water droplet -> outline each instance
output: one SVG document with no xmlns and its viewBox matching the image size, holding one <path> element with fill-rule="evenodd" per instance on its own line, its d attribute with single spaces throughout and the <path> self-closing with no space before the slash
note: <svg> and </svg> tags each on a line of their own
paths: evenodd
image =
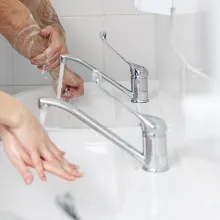
<svg viewBox="0 0 220 220">
<path fill-rule="evenodd" d="M 45 66 L 43 66 L 42 75 L 46 74 L 45 73 Z"/>
</svg>

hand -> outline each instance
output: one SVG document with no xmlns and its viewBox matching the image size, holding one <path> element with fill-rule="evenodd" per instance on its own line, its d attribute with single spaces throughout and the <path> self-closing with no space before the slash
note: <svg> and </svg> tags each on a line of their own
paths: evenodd
<svg viewBox="0 0 220 220">
<path fill-rule="evenodd" d="M 52 72 L 59 67 L 60 63 L 59 58 L 61 54 L 67 54 L 68 52 L 66 44 L 65 34 L 61 26 L 57 25 L 53 25 L 55 26 L 48 26 L 42 30 L 41 29 L 40 36 L 49 38 L 49 47 L 40 55 L 31 59 L 31 63 L 38 66 L 38 68 L 42 70 L 44 68 L 45 71 Z"/>
<path fill-rule="evenodd" d="M 62 98 L 67 101 L 75 97 L 78 97 L 84 94 L 84 82 L 82 78 L 75 73 L 70 71 L 68 68 L 66 68 L 64 74 L 62 90 L 61 89 Z M 55 74 L 55 76 L 53 78 L 53 88 L 56 93 L 57 93 L 58 79 Z"/>
<path fill-rule="evenodd" d="M 9 131 L 7 127 L 3 126 L 0 126 L 0 132 L 3 139 L 3 144 L 4 150 L 12 164 L 15 166 L 22 176 L 26 184 L 31 184 L 33 180 L 33 176 L 29 168 L 30 167 L 34 168 L 34 166 L 30 157 L 20 144 L 15 138 Z M 43 166 L 45 170 L 46 171 L 50 173 L 54 174 L 64 179 L 69 180 L 70 180 L 70 174 L 65 170 L 61 164 L 62 163 L 57 163 L 56 161 L 46 162 L 48 161 L 43 161 Z M 72 165 L 73 169 L 77 172 L 78 172 L 78 168 L 76 165 Z"/>
<path fill-rule="evenodd" d="M 44 53 L 36 57 L 31 59 L 31 63 L 38 66 L 38 68 L 42 70 L 43 69 L 51 73 L 51 74 L 53 78 L 53 87 L 56 93 L 57 91 L 58 80 L 60 67 L 60 62 L 59 58 L 61 54 L 67 54 L 68 52 L 66 45 L 65 34 L 63 30 L 60 26 L 56 25 L 58 26 L 49 26 L 44 29 L 40 33 L 42 37 L 49 37 L 49 46 L 45 51 Z M 83 95 L 84 93 L 84 83 L 82 78 L 75 73 L 71 71 L 66 67 L 65 67 L 63 83 L 62 92 L 62 97 L 67 101 L 73 98 L 73 97 L 77 97 Z"/>
<path fill-rule="evenodd" d="M 23 106 L 20 111 L 21 111 L 21 122 L 18 126 L 13 128 L 9 128 L 8 130 L 13 136 L 17 141 L 22 148 L 29 156 L 34 167 L 37 171 L 40 178 L 45 182 L 46 178 L 43 161 L 56 165 L 61 164 L 64 170 L 69 173 L 69 180 L 73 180 L 80 175 L 76 170 L 74 170 L 71 164 L 66 161 L 63 157 L 63 152 L 60 151 L 50 139 L 44 129 L 40 124 L 38 120 Z"/>
</svg>

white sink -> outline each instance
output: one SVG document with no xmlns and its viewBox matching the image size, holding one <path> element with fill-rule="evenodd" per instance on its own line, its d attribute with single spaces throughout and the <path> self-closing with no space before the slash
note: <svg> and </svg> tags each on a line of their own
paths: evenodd
<svg viewBox="0 0 220 220">
<path fill-rule="evenodd" d="M 129 99 L 118 93 L 117 97 L 121 98 L 128 105 L 135 109 L 145 113 L 161 117 L 165 120 L 169 128 L 167 135 L 170 169 L 166 172 L 158 174 L 149 173 L 142 170 L 140 164 L 138 164 L 126 153 L 97 133 L 62 111 L 51 110 L 47 124 L 50 137 L 60 148 L 67 152 L 67 158 L 72 162 L 80 165 L 86 176 L 75 182 L 70 183 L 53 176 L 49 175 L 47 184 L 41 182 L 36 178 L 32 186 L 26 186 L 17 172 L 7 159 L 3 152 L 0 152 L 0 220 L 2 212 L 12 213 L 24 220 L 46 220 L 50 219 L 57 220 L 70 220 L 70 218 L 55 205 L 55 196 L 69 192 L 73 195 L 77 211 L 83 220 L 178 220 L 208 220 L 218 220 L 220 216 L 219 212 L 220 204 L 220 193 L 219 189 L 220 183 L 220 152 L 219 145 L 211 140 L 192 141 L 184 139 L 184 122 L 181 117 L 182 113 L 177 102 L 162 94 L 163 100 L 159 99 L 157 93 L 157 87 L 155 82 L 150 82 L 150 103 L 138 105 L 131 103 Z M 141 134 L 138 121 L 127 112 L 121 108 L 120 104 L 105 95 L 92 83 L 85 83 L 85 96 L 70 103 L 95 118 L 132 144 L 140 150 L 142 145 Z M 36 104 L 38 97 L 44 96 L 49 97 L 56 97 L 50 87 L 43 88 L 16 95 L 38 117 L 39 111 Z M 58 126 L 63 129 L 50 129 Z"/>
<path fill-rule="evenodd" d="M 0 189 L 1 193 L 0 204 L 0 213 L 5 211 L 13 213 L 21 218 L 29 220 L 49 220 L 47 219 L 61 220 L 70 219 L 60 209 L 55 203 L 56 196 L 65 194 L 67 192 L 71 193 L 75 201 L 75 206 L 82 219 L 87 220 L 91 219 L 98 220 L 111 220 L 116 219 L 124 201 L 127 189 L 126 185 L 131 175 L 135 170 L 128 155 L 117 148 L 94 131 L 87 129 L 79 130 L 51 132 L 49 134 L 53 141 L 67 153 L 67 159 L 72 162 L 80 165 L 81 169 L 85 174 L 83 178 L 74 182 L 68 182 L 48 174 L 48 179 L 47 183 L 42 183 L 35 174 L 35 182 L 30 186 L 26 186 L 17 172 L 8 160 L 6 156 L 1 149 L 0 158 Z M 141 133 L 139 129 L 127 128 L 127 131 L 118 130 L 118 132 L 125 133 L 133 131 L 135 136 L 139 139 L 141 145 Z"/>
</svg>

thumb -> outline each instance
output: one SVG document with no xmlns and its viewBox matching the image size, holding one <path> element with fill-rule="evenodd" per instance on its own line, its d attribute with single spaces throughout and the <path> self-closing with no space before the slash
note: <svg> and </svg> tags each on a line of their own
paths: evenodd
<svg viewBox="0 0 220 220">
<path fill-rule="evenodd" d="M 42 37 L 46 37 L 50 35 L 53 31 L 53 27 L 52 26 L 49 26 L 45 27 L 45 28 L 41 30 L 40 34 Z"/>
</svg>

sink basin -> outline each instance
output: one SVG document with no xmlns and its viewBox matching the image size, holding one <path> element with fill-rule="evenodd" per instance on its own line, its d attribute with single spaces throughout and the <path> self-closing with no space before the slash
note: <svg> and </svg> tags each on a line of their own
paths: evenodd
<svg viewBox="0 0 220 220">
<path fill-rule="evenodd" d="M 136 172 L 135 167 L 135 163 L 132 165 L 132 159 L 125 153 L 101 136 L 94 131 L 86 129 L 68 131 L 48 132 L 51 139 L 67 153 L 67 159 L 72 162 L 80 165 L 81 169 L 86 175 L 82 178 L 74 182 L 68 182 L 51 175 L 47 174 L 48 182 L 43 184 L 34 173 L 35 180 L 33 184 L 29 186 L 24 185 L 23 180 L 8 160 L 1 149 L 0 156 L 0 178 L 4 181 L 0 181 L 1 196 L 0 203 L 0 212 L 9 212 L 14 214 L 22 219 L 33 220 L 46 220 L 50 219 L 59 220 L 69 219 L 67 215 L 56 205 L 55 200 L 57 196 L 62 196 L 67 192 L 71 193 L 74 199 L 74 204 L 78 212 L 82 219 L 87 220 L 91 219 L 98 220 L 112 220 L 116 218 L 125 199 L 127 189 L 126 185 L 132 173 Z M 138 144 L 141 144 L 141 133 L 139 129 L 128 128 L 125 130 L 119 129 L 115 132 L 123 133 L 134 132 L 134 138 L 140 140 Z"/>
<path fill-rule="evenodd" d="M 150 102 L 145 104 L 134 104 L 123 94 L 112 91 L 116 97 L 132 108 L 140 112 L 160 117 L 165 120 L 168 126 L 167 140 L 170 169 L 166 172 L 158 174 L 150 173 L 142 170 L 141 166 L 126 153 L 100 135 L 83 124 L 73 117 L 57 109 L 51 109 L 46 123 L 46 127 L 50 137 L 59 147 L 67 153 L 67 157 L 70 161 L 79 165 L 85 174 L 83 178 L 74 182 L 67 182 L 49 174 L 47 183 L 40 182 L 35 173 L 35 182 L 30 186 L 26 186 L 17 172 L 12 166 L 1 149 L 0 156 L 0 218 L 2 213 L 10 213 L 16 216 L 21 220 L 46 220 L 50 219 L 57 220 L 71 220 L 55 203 L 56 196 L 61 196 L 68 192 L 73 196 L 76 209 L 82 220 L 171 220 L 208 220 L 218 220 L 220 216 L 219 212 L 220 204 L 220 176 L 219 172 L 220 166 L 220 154 L 219 143 L 212 140 L 192 140 L 184 138 L 184 122 L 179 103 L 164 94 L 160 91 L 160 99 L 157 93 L 157 81 L 149 81 Z M 140 151 L 142 145 L 141 133 L 138 120 L 129 113 L 117 102 L 104 93 L 93 83 L 85 83 L 85 96 L 71 101 L 71 104 L 85 112 L 108 127 L 135 147 Z M 56 97 L 50 86 L 42 89 L 37 89 L 16 95 L 38 118 L 39 112 L 36 104 L 38 97 Z M 125 85 L 129 85 L 129 82 L 121 82 Z M 12 218 L 8 220 L 18 220 Z"/>
</svg>

